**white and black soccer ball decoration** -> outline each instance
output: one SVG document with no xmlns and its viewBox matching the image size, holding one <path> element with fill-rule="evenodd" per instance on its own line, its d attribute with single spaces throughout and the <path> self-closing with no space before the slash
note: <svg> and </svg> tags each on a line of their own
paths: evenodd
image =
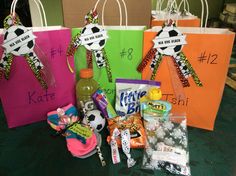
<svg viewBox="0 0 236 176">
<path fill-rule="evenodd" d="M 34 36 L 33 32 L 22 25 L 18 16 L 14 16 L 10 15 L 4 19 L 4 40 L 2 44 L 4 51 L 1 57 L 0 62 L 0 69 L 4 74 L 5 79 L 9 79 L 10 72 L 12 63 L 15 57 L 13 56 L 21 56 L 25 57 L 26 61 L 34 74 L 36 78 L 40 83 L 43 88 L 48 89 L 47 84 L 44 79 L 43 79 L 41 70 L 42 70 L 44 66 L 34 51 L 35 41 L 36 36 Z"/>
<path fill-rule="evenodd" d="M 102 51 L 100 50 L 96 51 L 94 51 L 94 54 L 98 68 L 101 68 L 106 66 L 106 62 Z"/>
<path fill-rule="evenodd" d="M 84 45 L 87 50 L 93 51 L 102 50 L 105 46 L 107 38 L 106 34 L 105 36 L 106 32 L 105 29 L 100 26 L 97 24 L 90 23 L 83 28 L 81 32 L 80 39 L 82 39 L 82 45 Z M 83 44 L 84 43 L 85 41 L 85 44 Z"/>
<path fill-rule="evenodd" d="M 85 20 L 85 25 L 83 29 L 76 35 L 73 38 L 68 48 L 67 52 L 67 56 L 73 56 L 75 53 L 78 47 L 83 46 L 86 48 L 87 67 L 92 67 L 93 63 L 91 58 L 95 57 L 97 66 L 99 68 L 105 68 L 107 73 L 108 81 L 112 83 L 112 73 L 107 55 L 104 47 L 105 47 L 108 37 L 107 31 L 102 27 L 103 26 L 98 25 L 98 14 L 95 9 L 93 9 L 86 15 Z"/>
<path fill-rule="evenodd" d="M 30 31 L 25 27 L 21 25 L 15 25 L 10 27 L 5 31 L 4 38 L 4 43 L 7 43 L 14 40 L 17 45 L 17 40 L 21 40 L 21 36 L 27 32 L 31 34 L 28 35 L 32 36 L 34 36 L 33 35 L 32 31 Z M 32 40 L 28 41 L 29 42 L 23 44 L 16 48 L 9 52 L 16 56 L 21 56 L 29 53 L 33 51 L 35 44 L 35 40 L 33 37 Z"/>
<path fill-rule="evenodd" d="M 84 118 L 82 122 L 85 124 L 87 124 L 87 120 L 89 120 L 90 124 L 91 127 L 98 132 L 102 131 L 103 127 L 104 128 L 106 121 L 101 112 L 102 111 L 96 110 L 91 110 L 93 111 L 88 111 L 87 114 L 87 118 L 89 119 Z"/>
<path fill-rule="evenodd" d="M 176 27 L 172 26 L 166 26 L 159 32 L 154 40 L 154 42 L 161 40 L 163 41 L 165 46 L 163 46 L 159 44 L 156 44 L 158 52 L 163 55 L 172 56 L 174 56 L 181 52 L 182 49 L 185 43 L 181 43 L 182 40 L 178 39 L 185 37 Z M 161 46 L 159 47 L 158 45 L 159 45 Z M 174 42 L 175 41 L 177 42 Z M 179 41 L 181 42 L 178 42 Z M 166 46 L 167 45 L 169 46 Z"/>
<path fill-rule="evenodd" d="M 165 56 L 172 56 L 167 58 L 173 60 L 173 63 L 176 68 L 177 74 L 181 82 L 183 87 L 189 87 L 190 85 L 188 78 L 192 75 L 193 79 L 197 86 L 202 87 L 202 84 L 198 76 L 191 65 L 184 53 L 182 51 L 183 46 L 188 43 L 185 41 L 186 36 L 181 33 L 176 27 L 174 22 L 170 19 L 170 23 L 166 24 L 157 34 L 153 41 L 154 43 L 153 47 L 151 48 L 145 56 L 142 61 L 138 66 L 137 71 L 142 72 L 148 64 L 151 61 L 150 68 L 152 72 L 151 79 L 153 81 L 156 77 L 157 71 L 162 61 L 164 55 Z"/>
</svg>

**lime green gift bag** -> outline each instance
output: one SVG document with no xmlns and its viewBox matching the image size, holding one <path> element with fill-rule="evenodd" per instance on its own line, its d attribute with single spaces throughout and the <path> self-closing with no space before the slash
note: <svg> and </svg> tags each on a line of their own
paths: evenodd
<svg viewBox="0 0 236 176">
<path fill-rule="evenodd" d="M 143 33 L 146 27 L 142 26 L 127 26 L 127 19 L 126 21 L 126 25 L 122 26 L 120 21 L 120 26 L 103 26 L 107 31 L 108 38 L 106 42 L 105 49 L 108 60 L 109 61 L 112 75 L 112 82 L 109 82 L 107 73 L 106 68 L 98 68 L 93 54 L 93 65 L 94 79 L 98 82 L 100 86 L 105 92 L 112 105 L 116 104 L 115 103 L 115 82 L 116 78 L 141 79 L 141 74 L 135 70 L 140 62 L 141 62 L 142 58 L 143 37 Z M 75 59 L 75 69 L 77 74 L 77 79 L 79 79 L 79 71 L 83 68 L 87 68 L 86 49 L 84 46 L 80 46 L 75 53 L 74 57 Z M 78 28 L 73 28 L 72 31 L 72 36 L 76 35 L 82 30 Z M 103 14 L 106 0 L 103 5 Z M 119 3 L 119 8 L 121 7 L 118 0 L 115 1 Z M 120 12 L 121 20 L 123 15 Z M 123 4 L 126 10 L 124 2 Z M 103 17 L 102 20 L 103 23 Z"/>
</svg>

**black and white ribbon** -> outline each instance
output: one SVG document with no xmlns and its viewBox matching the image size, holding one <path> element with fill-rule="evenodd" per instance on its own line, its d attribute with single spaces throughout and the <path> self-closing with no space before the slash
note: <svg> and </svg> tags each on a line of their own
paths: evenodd
<svg viewBox="0 0 236 176">
<path fill-rule="evenodd" d="M 112 135 L 110 144 L 111 148 L 111 152 L 113 164 L 116 164 L 120 162 L 120 157 L 118 147 L 116 140 L 116 139 L 120 134 L 119 130 L 116 128 L 115 128 Z"/>
<path fill-rule="evenodd" d="M 128 168 L 129 168 L 135 165 L 136 163 L 136 161 L 131 157 L 130 150 L 130 133 L 129 129 L 128 129 L 121 131 L 121 135 L 122 149 L 123 151 L 127 157 L 127 164 Z"/>
</svg>

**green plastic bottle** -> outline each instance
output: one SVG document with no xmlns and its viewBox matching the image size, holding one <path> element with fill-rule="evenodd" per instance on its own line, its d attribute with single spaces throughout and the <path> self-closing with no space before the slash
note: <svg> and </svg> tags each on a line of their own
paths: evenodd
<svg viewBox="0 0 236 176">
<path fill-rule="evenodd" d="M 99 86 L 97 82 L 93 79 L 93 70 L 91 69 L 81 69 L 80 72 L 79 77 L 80 75 L 80 80 L 77 82 L 76 87 L 76 88 L 77 107 L 80 109 L 81 109 L 85 107 L 85 110 L 90 111 L 96 109 L 96 106 L 91 97 L 93 93 L 97 90 Z"/>
</svg>

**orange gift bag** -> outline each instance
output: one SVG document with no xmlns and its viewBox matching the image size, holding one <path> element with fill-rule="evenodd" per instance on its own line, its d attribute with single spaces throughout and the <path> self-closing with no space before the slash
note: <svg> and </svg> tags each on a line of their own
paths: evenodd
<svg viewBox="0 0 236 176">
<path fill-rule="evenodd" d="M 176 114 L 181 114 L 186 113 L 188 120 L 188 125 L 191 126 L 210 130 L 214 130 L 214 123 L 221 101 L 230 60 L 235 34 L 227 29 L 191 27 L 181 27 L 177 28 L 172 25 L 168 25 L 165 27 L 155 27 L 144 32 L 143 59 L 138 68 L 138 71 L 142 72 L 142 78 L 147 80 L 151 78 L 161 82 L 161 87 L 163 94 L 162 99 L 171 102 L 173 106 L 172 112 Z"/>
<path fill-rule="evenodd" d="M 196 16 L 191 14 L 190 12 L 188 0 L 182 0 L 178 5 L 177 2 L 174 0 L 168 0 L 167 5 L 165 9 L 162 9 L 163 3 L 165 1 L 161 0 L 157 0 L 156 8 L 157 9 L 152 11 L 152 14 L 151 27 L 158 26 L 162 26 L 167 19 L 170 18 L 178 21 L 178 26 L 183 27 L 200 27 L 201 19 Z M 184 9 L 180 10 L 182 6 L 182 8 Z"/>
</svg>

